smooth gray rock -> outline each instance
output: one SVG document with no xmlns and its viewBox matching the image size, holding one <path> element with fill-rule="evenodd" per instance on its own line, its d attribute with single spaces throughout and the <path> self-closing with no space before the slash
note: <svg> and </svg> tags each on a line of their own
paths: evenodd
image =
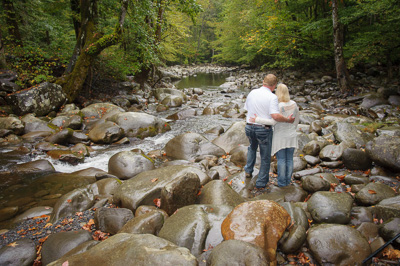
<svg viewBox="0 0 400 266">
<path fill-rule="evenodd" d="M 42 264 L 47 265 L 52 262 L 57 260 L 70 251 L 79 245 L 87 241 L 92 240 L 91 234 L 87 231 L 83 230 L 77 231 L 61 232 L 50 235 L 44 243 L 42 247 Z"/>
<path fill-rule="evenodd" d="M 245 201 L 237 192 L 236 192 L 225 182 L 221 180 L 213 180 L 208 183 L 202 188 L 201 193 L 199 199 L 199 204 L 223 205 L 228 205 L 234 207 Z"/>
<path fill-rule="evenodd" d="M 96 225 L 96 228 L 103 232 L 109 233 L 112 235 L 117 233 L 128 221 L 134 217 L 134 216 L 131 210 L 124 208 L 112 208 L 100 207 L 102 208 L 97 208 L 94 216 L 94 220 Z"/>
<path fill-rule="evenodd" d="M 384 184 L 380 183 L 369 183 L 357 193 L 355 198 L 356 200 L 359 204 L 368 206 L 377 204 L 382 200 L 396 196 L 396 192 L 394 191 L 388 186 Z"/>
<path fill-rule="evenodd" d="M 314 257 L 321 266 L 325 264 L 336 265 L 361 265 L 363 260 L 371 254 L 371 249 L 367 240 L 355 229 L 349 226 L 343 225 L 327 224 L 324 224 L 313 227 L 308 231 L 307 240 L 308 245 Z"/>
<path fill-rule="evenodd" d="M 142 234 L 147 234 L 158 235 L 158 234 L 165 222 L 165 217 L 160 211 L 154 210 L 135 217 L 128 221 L 121 229 L 118 233 Z"/>
<path fill-rule="evenodd" d="M 142 153 L 140 152 L 127 151 L 123 151 L 115 154 L 109 159 L 108 166 L 108 170 L 109 174 L 117 176 L 119 179 L 124 180 L 129 179 L 134 177 L 138 174 L 142 172 L 152 170 L 155 168 L 154 161 Z"/>
<path fill-rule="evenodd" d="M 352 207 L 353 202 L 353 198 L 347 193 L 328 192 L 318 192 L 314 193 L 308 201 L 308 210 L 316 223 L 325 223 L 346 224 L 350 222 L 350 215 Z"/>
<path fill-rule="evenodd" d="M 368 156 L 376 163 L 382 166 L 398 172 L 400 171 L 400 136 L 390 136 L 382 135 L 367 143 L 365 149 Z"/>
<path fill-rule="evenodd" d="M 9 266 L 28 266 L 32 265 L 36 257 L 36 248 L 35 244 L 32 240 L 28 239 L 21 239 L 14 242 L 12 242 L 16 245 L 12 246 L 8 245 L 3 246 L 0 250 L 0 265 Z"/>
<path fill-rule="evenodd" d="M 366 170 L 371 168 L 372 162 L 371 160 L 365 152 L 361 150 L 352 148 L 348 148 L 344 150 L 342 157 L 343 162 L 346 168 L 350 170 Z"/>
</svg>

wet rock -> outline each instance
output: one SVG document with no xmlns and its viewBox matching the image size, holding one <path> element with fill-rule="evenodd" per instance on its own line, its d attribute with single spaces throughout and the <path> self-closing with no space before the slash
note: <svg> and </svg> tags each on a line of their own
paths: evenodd
<svg viewBox="0 0 400 266">
<path fill-rule="evenodd" d="M 396 196 L 396 192 L 394 191 L 388 186 L 384 184 L 380 183 L 369 183 L 362 189 L 357 193 L 355 198 L 358 203 L 362 205 L 366 205 L 368 206 L 378 204 L 380 201 Z"/>
<path fill-rule="evenodd" d="M 249 146 L 249 142 L 247 136 L 246 138 L 244 127 L 245 129 L 245 122 L 235 122 L 230 126 L 226 132 L 212 141 L 212 142 L 225 150 L 225 152 L 229 152 L 234 148 L 240 145 Z"/>
<path fill-rule="evenodd" d="M 379 226 L 379 235 L 382 236 L 385 241 L 389 241 L 390 240 L 400 233 L 400 218 L 398 217 L 385 221 L 385 222 Z M 393 242 L 393 245 L 398 246 L 396 247 L 400 246 L 400 239 L 398 238 Z"/>
<path fill-rule="evenodd" d="M 110 233 L 112 235 L 116 234 L 128 221 L 134 217 L 134 216 L 131 210 L 124 208 L 111 208 L 101 207 L 96 210 L 94 217 L 96 228 L 103 232 Z"/>
<path fill-rule="evenodd" d="M 84 242 L 74 248 L 62 256 L 59 260 L 65 262 L 67 257 L 82 253 L 88 250 L 96 245 L 100 243 L 100 241 L 90 240 L 85 242 Z M 52 265 L 51 263 L 50 265 Z"/>
<path fill-rule="evenodd" d="M 323 169 L 320 167 L 316 167 L 314 168 L 308 169 L 295 172 L 294 171 L 293 177 L 298 180 L 299 180 L 304 176 L 311 175 L 323 172 Z"/>
<path fill-rule="evenodd" d="M 17 216 L 13 219 L 13 223 L 16 224 L 17 224 L 25 220 L 30 218 L 37 217 L 44 215 L 49 215 L 52 213 L 53 209 L 52 207 L 46 206 L 38 206 L 40 207 L 36 207 L 32 208 Z"/>
<path fill-rule="evenodd" d="M 161 102 L 161 104 L 170 107 L 180 107 L 184 103 L 184 99 L 180 96 L 174 95 L 166 95 Z"/>
<path fill-rule="evenodd" d="M 183 103 L 187 101 L 187 96 L 181 91 L 176 89 L 168 88 L 157 88 L 154 95 L 159 102 L 163 102 L 164 99 L 168 97 L 174 96 L 176 96 L 172 98 L 180 98 L 181 103 Z"/>
<path fill-rule="evenodd" d="M 208 204 L 220 206 L 221 205 L 228 205 L 234 207 L 244 202 L 244 199 L 228 185 L 228 184 L 221 180 L 216 180 L 208 182 L 202 189 L 199 200 L 199 204 Z"/>
<path fill-rule="evenodd" d="M 35 244 L 32 240 L 28 239 L 23 239 L 13 242 L 14 247 L 9 245 L 3 246 L 0 250 L 0 265 L 15 266 L 27 266 L 32 265 L 36 257 L 36 248 Z"/>
<path fill-rule="evenodd" d="M 53 165 L 48 161 L 43 159 L 39 159 L 39 160 L 29 162 L 16 165 L 15 165 L 10 169 L 12 173 L 25 174 L 43 174 L 55 172 L 55 169 Z"/>
<path fill-rule="evenodd" d="M 362 222 L 357 228 L 357 229 L 368 241 L 372 241 L 378 237 L 379 235 L 378 231 L 379 227 L 375 223 L 371 222 Z"/>
<path fill-rule="evenodd" d="M 272 187 L 270 193 L 263 194 L 260 196 L 256 198 L 258 199 L 262 199 L 273 200 L 278 202 L 282 202 L 282 203 L 280 203 L 282 206 L 283 202 L 302 202 L 307 198 L 308 193 L 300 187 L 292 186 L 287 186 L 283 187 Z"/>
<path fill-rule="evenodd" d="M 221 266 L 224 265 L 252 265 L 265 266 L 270 265 L 268 260 L 265 255 L 263 250 L 258 246 L 244 241 L 236 240 L 227 240 L 212 249 L 210 254 L 207 260 L 207 265 Z"/>
<path fill-rule="evenodd" d="M 18 212 L 19 208 L 17 206 L 13 206 L 11 207 L 7 207 L 0 209 L 0 221 L 4 221 L 13 218 Z"/>
<path fill-rule="evenodd" d="M 320 165 L 321 167 L 325 167 L 333 169 L 340 168 L 344 167 L 343 166 L 343 165 L 342 161 L 323 161 L 325 162 L 321 162 Z"/>
<path fill-rule="evenodd" d="M 371 168 L 372 162 L 371 160 L 364 151 L 358 149 L 348 148 L 344 150 L 342 157 L 343 162 L 346 168 L 350 170 L 366 170 Z"/>
<path fill-rule="evenodd" d="M 307 167 L 307 163 L 303 158 L 299 157 L 294 157 L 293 160 L 293 171 L 296 172 L 300 171 L 306 168 Z"/>
<path fill-rule="evenodd" d="M 28 142 L 34 142 L 41 141 L 45 138 L 53 134 L 53 132 L 51 131 L 34 131 L 25 134 L 21 136 L 23 140 L 27 141 Z"/>
<path fill-rule="evenodd" d="M 42 247 L 42 264 L 47 265 L 56 260 L 60 258 L 68 252 L 79 245 L 87 241 L 92 240 L 91 234 L 87 231 L 83 230 L 78 230 L 80 231 L 61 232 L 50 235 L 44 243 Z"/>
<path fill-rule="evenodd" d="M 320 151 L 319 156 L 322 160 L 331 161 L 335 161 L 341 158 L 342 155 L 344 150 L 342 145 L 327 145 Z"/>
<path fill-rule="evenodd" d="M 220 147 L 214 144 L 199 134 L 195 133 L 186 133 L 175 137 L 166 144 L 164 149 L 168 156 L 178 159 L 192 160 L 199 156 L 204 155 L 214 155 L 219 157 L 225 154 L 225 151 Z"/>
<path fill-rule="evenodd" d="M 344 181 L 347 185 L 362 184 L 368 184 L 369 182 L 369 178 L 363 176 L 350 174 L 345 176 Z"/>
<path fill-rule="evenodd" d="M 15 113 L 19 115 L 23 115 L 29 113 L 34 113 L 38 116 L 42 116 L 46 115 L 52 111 L 57 111 L 65 102 L 67 98 L 63 91 L 61 86 L 53 83 L 46 82 L 39 85 L 28 90 L 20 91 L 12 94 L 6 97 L 6 101 L 12 106 Z"/>
<path fill-rule="evenodd" d="M 145 113 L 133 112 L 126 112 L 122 113 L 118 113 L 106 119 L 113 122 L 123 129 L 125 136 L 129 137 L 133 137 L 142 138 L 154 136 L 160 133 L 168 131 L 171 129 L 168 123 L 164 120 L 151 115 Z"/>
<path fill-rule="evenodd" d="M 203 185 L 209 181 L 209 177 L 199 169 L 189 166 L 168 166 L 140 173 L 135 178 L 127 180 L 117 189 L 113 199 L 115 203 L 122 207 L 131 209 L 133 211 L 137 209 L 141 205 L 153 205 L 156 198 L 160 198 L 162 189 L 169 184 L 169 183 L 187 173 L 193 173 L 198 175 L 200 182 Z"/>
<path fill-rule="evenodd" d="M 24 126 L 21 120 L 15 117 L 0 117 L 0 129 L 4 129 L 9 130 L 18 135 L 22 134 L 24 131 Z"/>
<path fill-rule="evenodd" d="M 78 152 L 74 152 L 69 150 L 54 150 L 46 152 L 48 153 L 46 154 L 49 155 L 52 159 L 61 161 L 72 165 L 76 165 L 84 162 L 84 154 Z"/>
<path fill-rule="evenodd" d="M 308 245 L 314 257 L 321 265 L 325 264 L 340 265 L 361 265 L 363 260 L 371 253 L 371 249 L 366 239 L 355 229 L 349 226 L 343 225 L 327 224 L 323 224 L 313 227 L 308 231 L 307 240 Z"/>
<path fill-rule="evenodd" d="M 102 123 L 98 124 L 93 128 L 89 131 L 88 138 L 89 136 L 90 140 L 96 143 L 102 143 L 109 144 L 119 140 L 120 138 L 124 136 L 124 131 L 121 127 L 114 123 L 110 121 L 109 121 Z"/>
<path fill-rule="evenodd" d="M 376 138 L 372 141 L 368 142 L 365 149 L 368 156 L 376 163 L 382 166 L 387 167 L 392 170 L 396 171 L 400 171 L 400 137 L 396 136 L 387 136 L 383 135 Z"/>
<path fill-rule="evenodd" d="M 308 209 L 312 216 L 314 221 L 318 223 L 325 223 L 346 224 L 350 222 L 350 214 L 353 202 L 353 198 L 349 194 L 345 193 L 327 192 L 315 192 L 311 197 L 308 202 Z"/>
<path fill-rule="evenodd" d="M 376 94 L 372 94 L 365 97 L 364 98 L 360 106 L 366 108 L 370 108 L 379 105 L 387 104 L 388 102 L 384 97 L 383 99 L 382 95 Z"/>
<path fill-rule="evenodd" d="M 164 224 L 165 220 L 165 216 L 160 212 L 153 210 L 133 218 L 126 223 L 121 229 L 118 233 L 142 234 L 147 234 L 158 235 L 159 232 Z"/>
<path fill-rule="evenodd" d="M 118 178 L 113 178 L 109 177 L 111 178 L 106 178 L 99 180 L 96 182 L 90 185 L 90 189 L 92 190 L 94 195 L 99 195 L 108 197 L 114 195 L 114 194 L 116 190 L 122 183 Z"/>
<path fill-rule="evenodd" d="M 192 173 L 186 173 L 181 176 L 176 178 L 163 187 L 161 191 L 161 204 L 160 208 L 165 210 L 168 215 L 171 215 L 178 209 L 185 206 L 194 204 L 197 198 L 197 196 L 200 186 L 200 182 L 199 178 L 196 174 Z"/>
<path fill-rule="evenodd" d="M 59 144 L 64 145 L 69 144 L 69 140 L 73 133 L 73 130 L 68 128 L 57 132 L 56 133 L 45 138 L 45 141 L 55 144 Z"/>
<path fill-rule="evenodd" d="M 149 234 L 132 234 L 120 233 L 107 239 L 83 253 L 69 257 L 57 261 L 51 266 L 60 266 L 66 261 L 68 261 L 69 265 L 80 265 L 84 266 L 101 265 L 108 265 L 111 263 L 117 265 L 131 265 L 133 261 L 137 265 L 184 265 L 193 266 L 197 265 L 196 258 L 192 255 L 188 249 L 177 246 L 169 241 Z"/>
<path fill-rule="evenodd" d="M 108 164 L 108 168 L 109 174 L 114 175 L 123 180 L 129 179 L 134 177 L 138 174 L 142 172 L 152 170 L 155 168 L 153 160 L 152 160 L 141 152 L 126 151 L 122 151 L 117 153 L 110 158 Z"/>
<path fill-rule="evenodd" d="M 285 232 L 279 242 L 279 246 L 280 250 L 286 254 L 291 254 L 295 252 L 301 248 L 304 243 L 305 243 L 307 234 L 306 233 L 306 229 L 302 226 L 297 225 L 293 225 L 289 230 L 289 231 Z"/>
<path fill-rule="evenodd" d="M 225 205 L 220 206 L 214 205 L 190 205 L 180 209 L 166 220 L 164 225 L 159 233 L 159 236 L 174 243 L 179 246 L 188 248 L 194 256 L 198 256 L 206 249 L 211 246 L 214 247 L 221 243 L 223 240 L 221 233 L 221 224 L 223 220 L 231 211 L 232 207 Z"/>
<path fill-rule="evenodd" d="M 266 256 L 271 265 L 276 265 L 276 252 L 277 244 L 284 232 L 286 228 L 290 223 L 290 216 L 284 208 L 272 201 L 262 200 L 258 201 L 246 202 L 239 205 L 226 217 L 221 226 L 221 231 L 225 240 L 242 240 L 256 245 L 262 248 L 266 252 Z"/>
<path fill-rule="evenodd" d="M 310 175 L 304 176 L 301 178 L 302 184 L 303 189 L 306 191 L 313 193 L 313 192 L 322 191 L 328 191 L 330 188 L 330 182 L 322 178 L 317 174 L 315 175 Z"/>
<path fill-rule="evenodd" d="M 71 137 L 70 135 L 69 142 L 71 144 L 75 144 L 82 143 L 88 145 L 90 141 L 89 137 L 84 133 L 82 132 L 73 131 L 73 133 Z"/>
<path fill-rule="evenodd" d="M 396 196 L 394 197 L 388 198 L 381 201 L 376 205 L 374 207 L 370 207 L 370 211 L 374 214 L 377 219 L 381 219 L 385 221 L 386 221 L 392 218 L 399 217 L 400 217 L 400 196 Z"/>
<path fill-rule="evenodd" d="M 181 110 L 167 117 L 167 119 L 178 120 L 182 120 L 191 117 L 196 116 L 197 112 L 195 109 L 191 108 L 186 108 L 188 109 Z"/>
<path fill-rule="evenodd" d="M 107 115 L 114 114 L 117 112 L 124 112 L 124 109 L 120 107 L 110 103 L 96 103 L 88 106 L 82 109 L 81 112 L 83 116 L 84 119 L 90 121 L 97 120 Z"/>
<path fill-rule="evenodd" d="M 288 213 L 290 215 L 291 219 L 296 225 L 301 226 L 306 230 L 310 227 L 309 226 L 307 215 L 305 211 L 303 209 L 292 202 L 286 201 L 288 202 L 280 203 L 280 204 Z"/>
<path fill-rule="evenodd" d="M 322 145 L 323 144 L 318 141 L 312 140 L 314 141 L 311 141 L 304 146 L 302 150 L 303 151 L 305 155 L 317 156 L 320 152 L 323 147 Z"/>
<path fill-rule="evenodd" d="M 247 155 L 248 147 L 241 145 L 238 146 L 234 148 L 229 152 L 230 156 L 230 161 L 240 166 L 245 166 L 247 162 Z"/>
<path fill-rule="evenodd" d="M 50 222 L 54 223 L 54 222 L 63 217 L 75 214 L 77 212 L 84 211 L 92 207 L 94 203 L 94 197 L 93 193 L 90 189 L 86 188 L 78 188 L 62 196 L 57 202 L 54 207 L 53 213 L 51 217 Z"/>
<path fill-rule="evenodd" d="M 373 136 L 370 134 L 363 132 L 361 132 L 358 128 L 353 125 L 349 123 L 340 122 L 336 122 L 338 123 L 335 123 L 332 129 L 336 139 L 340 142 L 345 142 L 343 141 L 352 142 L 357 145 L 355 146 L 358 148 L 365 146 L 365 145 L 368 141 L 372 140 Z"/>
</svg>

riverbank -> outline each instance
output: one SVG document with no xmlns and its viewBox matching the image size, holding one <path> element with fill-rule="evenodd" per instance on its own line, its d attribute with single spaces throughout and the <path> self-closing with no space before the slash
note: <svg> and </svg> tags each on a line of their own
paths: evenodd
<svg viewBox="0 0 400 266">
<path fill-rule="evenodd" d="M 53 118 L 36 118 L 29 115 L 19 119 L 13 116 L 10 131 L 1 138 L 6 157 L 13 159 L 12 155 L 24 154 L 29 157 L 41 154 L 72 165 L 81 163 L 101 146 L 121 146 L 173 132 L 159 148 L 144 151 L 130 149 L 114 153 L 106 162 L 108 170 L 88 169 L 67 173 L 58 173 L 46 159 L 13 166 L 2 172 L 2 211 L 12 219 L 35 206 L 49 208 L 25 221 L 20 229 L 3 233 L 4 247 L 9 253 L 18 232 L 37 237 L 33 245 L 39 249 L 38 240 L 48 235 L 54 235 L 49 243 L 55 243 L 63 238 L 54 228 L 63 223 L 59 230 L 73 231 L 85 227 L 92 218 L 91 232 L 109 233 L 113 238 L 91 248 L 81 246 L 92 234 L 83 238 L 71 238 L 69 243 L 83 252 L 63 261 L 90 257 L 104 259 L 100 250 L 118 254 L 112 247 L 118 242 L 134 249 L 134 240 L 127 233 L 143 233 L 144 245 L 156 249 L 167 244 L 171 251 L 169 259 L 180 260 L 177 250 L 179 245 L 190 263 L 206 261 L 244 260 L 229 252 L 231 258 L 221 257 L 230 250 L 241 251 L 248 248 L 268 261 L 274 261 L 273 256 L 263 254 L 265 232 L 254 225 L 240 231 L 243 236 L 256 235 L 251 247 L 239 238 L 229 239 L 225 224 L 234 222 L 227 216 L 250 217 L 255 213 L 268 213 L 275 210 L 284 216 L 289 214 L 295 226 L 279 229 L 283 237 L 275 239 L 270 245 L 278 245 L 278 264 L 306 261 L 317 263 L 328 259 L 333 263 L 348 263 L 357 262 L 397 232 L 393 227 L 397 224 L 399 193 L 398 165 L 399 137 L 398 83 L 382 83 L 381 77 L 357 75 L 353 78 L 359 82 L 366 81 L 356 89 L 364 94 L 343 98 L 337 91 L 334 78 L 316 73 L 286 72 L 277 74 L 290 88 L 292 97 L 300 105 L 299 148 L 295 154 L 295 172 L 292 186 L 280 189 L 271 184 L 270 189 L 259 195 L 252 193 L 256 176 L 251 179 L 246 179 L 242 168 L 245 162 L 247 141 L 243 133 L 245 111 L 243 105 L 246 93 L 259 86 L 265 73 L 236 69 L 226 69 L 230 75 L 218 91 L 198 88 L 187 88 L 181 91 L 175 90 L 172 81 L 186 75 L 184 68 L 164 69 L 165 77 L 151 94 L 136 91 L 134 84 L 112 100 L 112 104 L 94 103 L 83 108 L 68 105 Z M 63 257 L 48 245 L 43 247 L 48 260 Z M 19 196 L 17 191 L 23 187 L 32 187 L 32 195 Z M 355 247 L 346 247 L 349 235 L 354 235 Z M 182 133 L 174 133 L 174 126 L 187 125 Z M 315 245 L 321 240 L 329 247 L 329 251 Z M 82 121 L 72 123 L 79 112 L 84 115 Z M 115 260 L 121 264 L 130 257 L 121 256 Z M 199 117 L 202 124 L 193 127 L 192 121 Z M 120 208 L 107 208 L 106 202 L 111 202 Z M 21 182 L 27 175 L 32 177 L 30 183 Z M 37 221 L 39 230 L 29 230 Z M 261 221 L 265 225 L 276 227 L 269 221 Z M 243 204 L 247 204 L 246 210 L 237 211 Z M 333 246 L 333 242 L 343 243 L 341 247 Z M 212 123 L 205 122 L 216 118 L 222 119 Z M 149 208 L 144 212 L 137 211 L 144 207 Z M 361 256 L 349 256 L 359 251 Z M 195 74 L 196 69 L 186 73 Z M 272 170 L 277 168 L 274 160 Z M 36 129 L 53 128 L 46 131 Z M 112 214 L 106 209 L 114 209 Z"/>
</svg>

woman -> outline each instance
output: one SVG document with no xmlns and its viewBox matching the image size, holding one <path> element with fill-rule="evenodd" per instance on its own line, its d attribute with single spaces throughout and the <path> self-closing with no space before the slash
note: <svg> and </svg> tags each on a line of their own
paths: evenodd
<svg viewBox="0 0 400 266">
<path fill-rule="evenodd" d="M 293 124 L 288 123 L 278 122 L 272 119 L 266 119 L 258 117 L 250 118 L 250 122 L 269 125 L 274 125 L 273 137 L 271 154 L 274 155 L 276 152 L 278 175 L 278 186 L 281 187 L 286 186 L 290 184 L 293 171 L 293 158 L 294 150 L 298 147 L 296 130 L 299 120 L 299 110 L 295 101 L 291 100 L 287 86 L 283 84 L 278 84 L 275 94 L 278 97 L 280 113 L 286 117 L 292 115 L 296 118 Z"/>
</svg>

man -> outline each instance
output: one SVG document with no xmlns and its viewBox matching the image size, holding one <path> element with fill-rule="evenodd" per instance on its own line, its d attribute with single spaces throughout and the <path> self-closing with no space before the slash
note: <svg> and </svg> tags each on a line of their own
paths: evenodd
<svg viewBox="0 0 400 266">
<path fill-rule="evenodd" d="M 255 116 L 270 119 L 272 118 L 279 122 L 293 123 L 295 119 L 293 116 L 285 117 L 279 113 L 278 102 L 277 96 L 271 92 L 275 90 L 277 83 L 277 77 L 272 74 L 268 74 L 264 79 L 262 88 L 252 90 L 248 95 L 245 104 L 245 108 L 247 112 L 245 131 L 250 143 L 247 155 L 247 162 L 245 168 L 244 167 L 246 177 L 251 178 L 256 159 L 256 153 L 259 145 L 260 149 L 261 163 L 258 176 L 256 183 L 256 190 L 260 191 L 264 189 L 269 181 L 269 175 L 271 155 L 272 135 L 273 137 L 272 126 L 264 125 L 249 122 L 249 118 Z"/>
</svg>

